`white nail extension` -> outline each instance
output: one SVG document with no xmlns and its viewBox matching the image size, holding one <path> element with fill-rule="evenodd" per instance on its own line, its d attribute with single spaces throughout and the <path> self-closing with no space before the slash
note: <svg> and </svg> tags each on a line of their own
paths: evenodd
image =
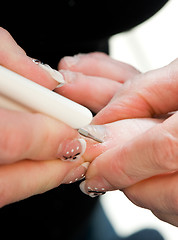
<svg viewBox="0 0 178 240">
<path fill-rule="evenodd" d="M 65 81 L 62 74 L 58 71 L 52 68 L 47 64 L 43 64 L 43 63 L 36 59 L 32 59 L 33 62 L 38 65 L 50 74 L 53 79 L 59 83 L 56 88 L 61 87 L 65 84 Z"/>
</svg>

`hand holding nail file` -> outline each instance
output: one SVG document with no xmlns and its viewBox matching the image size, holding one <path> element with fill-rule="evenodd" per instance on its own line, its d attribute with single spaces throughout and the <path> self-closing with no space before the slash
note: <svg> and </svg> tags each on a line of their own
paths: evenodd
<svg viewBox="0 0 178 240">
<path fill-rule="evenodd" d="M 86 126 L 91 123 L 92 119 L 92 114 L 90 110 L 62 96 L 34 82 L 25 78 L 18 74 L 9 70 L 2 66 L 0 66 L 0 93 L 9 98 L 15 101 L 24 105 L 29 108 L 34 110 L 37 112 L 43 113 L 47 115 L 63 122 L 75 129 L 78 129 Z"/>
</svg>

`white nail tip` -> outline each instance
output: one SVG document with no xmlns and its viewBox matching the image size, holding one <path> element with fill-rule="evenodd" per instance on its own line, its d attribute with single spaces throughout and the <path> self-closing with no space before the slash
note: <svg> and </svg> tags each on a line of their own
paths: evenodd
<svg viewBox="0 0 178 240">
<path fill-rule="evenodd" d="M 56 88 L 63 86 L 65 83 L 65 81 L 62 74 L 58 71 L 53 69 L 47 64 L 43 64 L 39 63 L 38 65 L 50 74 L 52 78 L 58 82 L 59 84 Z"/>
<path fill-rule="evenodd" d="M 85 194 L 88 195 L 88 194 L 85 189 L 85 181 L 84 181 L 82 182 L 81 182 L 79 186 L 81 191 Z"/>
<path fill-rule="evenodd" d="M 90 164 L 90 162 L 85 162 L 82 164 L 80 165 L 82 166 L 87 169 L 88 169 L 88 168 Z"/>
<path fill-rule="evenodd" d="M 80 156 L 83 155 L 86 149 L 86 141 L 83 139 L 78 139 L 78 140 L 80 143 L 82 147 L 82 153 L 81 151 Z"/>
</svg>

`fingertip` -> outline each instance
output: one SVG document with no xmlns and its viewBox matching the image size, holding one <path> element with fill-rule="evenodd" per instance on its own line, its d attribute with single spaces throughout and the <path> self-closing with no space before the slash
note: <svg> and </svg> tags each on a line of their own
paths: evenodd
<svg viewBox="0 0 178 240">
<path fill-rule="evenodd" d="M 64 56 L 66 57 L 62 58 L 58 65 L 58 69 L 67 69 L 65 70 L 69 69 L 73 70 L 73 69 L 77 64 L 79 61 L 79 55 L 74 55 L 73 57 L 69 56 Z"/>
<path fill-rule="evenodd" d="M 59 70 L 59 71 L 62 75 L 65 80 L 66 83 L 71 83 L 75 82 L 78 78 L 78 76 L 82 73 L 76 73 L 72 71 L 63 69 Z"/>
<path fill-rule="evenodd" d="M 108 105 L 99 111 L 93 119 L 92 124 L 97 124 L 95 125 L 101 124 L 105 124 L 113 122 L 119 120 L 119 119 L 116 114 L 116 112 L 112 110 L 109 106 L 109 103 Z"/>
<path fill-rule="evenodd" d="M 93 182 L 92 184 L 92 181 L 89 182 L 86 180 L 84 181 L 81 183 L 80 183 L 79 187 L 82 192 L 87 195 L 93 198 L 96 197 L 103 195 L 107 192 L 106 191 L 105 185 L 101 185 L 103 184 L 99 182 L 97 182 L 96 186 Z"/>
</svg>

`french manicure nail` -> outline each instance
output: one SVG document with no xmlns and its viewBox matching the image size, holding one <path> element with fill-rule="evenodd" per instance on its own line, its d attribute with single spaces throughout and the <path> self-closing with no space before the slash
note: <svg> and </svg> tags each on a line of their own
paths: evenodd
<svg viewBox="0 0 178 240">
<path fill-rule="evenodd" d="M 86 181 L 83 181 L 79 186 L 81 191 L 85 194 L 88 195 L 93 198 L 96 197 L 103 195 L 107 192 L 106 191 L 104 187 L 92 187 L 87 185 Z"/>
<path fill-rule="evenodd" d="M 56 88 L 63 86 L 65 83 L 65 81 L 62 74 L 58 71 L 52 68 L 47 64 L 44 64 L 40 61 L 36 59 L 32 59 L 33 62 L 43 69 L 48 72 L 53 79 L 59 83 Z"/>
<path fill-rule="evenodd" d="M 57 158 L 59 158 L 64 161 L 77 161 L 84 153 L 86 149 L 86 141 L 83 139 L 76 139 L 74 140 L 66 140 L 62 143 L 60 145 L 58 149 Z"/>
<path fill-rule="evenodd" d="M 85 162 L 81 164 L 81 165 L 74 169 L 68 174 L 67 175 L 63 181 L 63 184 L 70 184 L 81 180 L 85 178 L 85 175 L 88 168 L 90 164 L 90 162 Z"/>
</svg>

